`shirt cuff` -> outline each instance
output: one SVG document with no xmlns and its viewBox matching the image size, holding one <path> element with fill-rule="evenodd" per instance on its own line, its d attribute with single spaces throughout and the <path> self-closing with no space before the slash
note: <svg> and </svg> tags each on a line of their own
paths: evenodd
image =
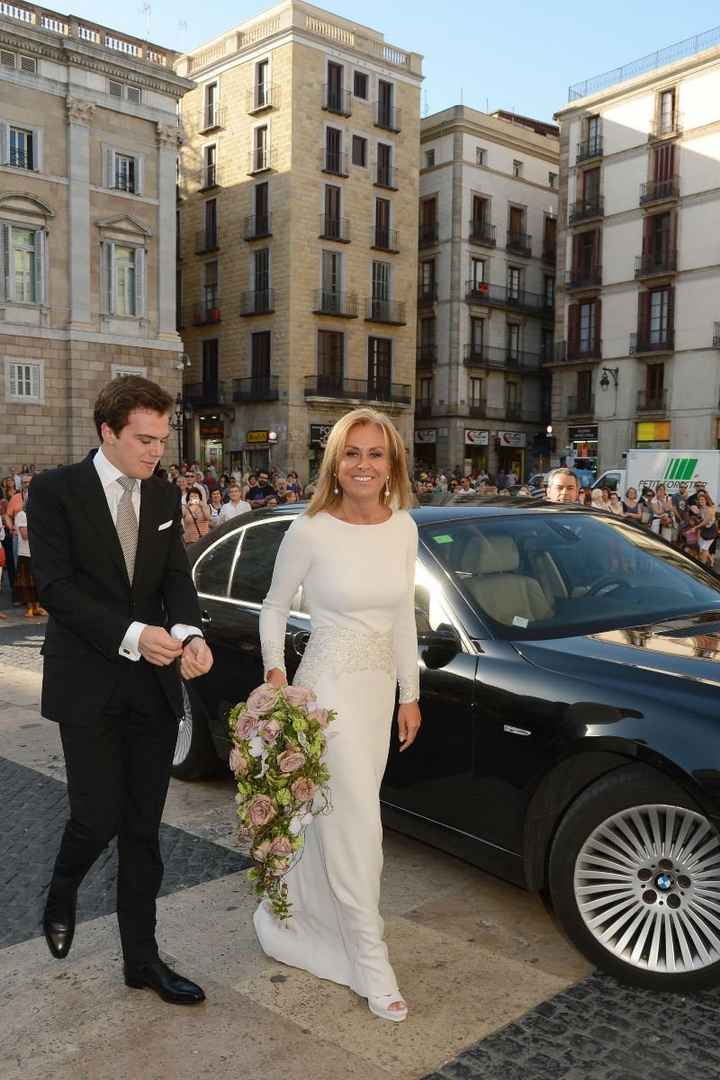
<svg viewBox="0 0 720 1080">
<path fill-rule="evenodd" d="M 130 624 L 122 641 L 119 650 L 120 655 L 127 659 L 134 661 L 138 661 L 142 658 L 139 649 L 139 640 L 142 632 L 148 624 L 135 621 Z"/>
<path fill-rule="evenodd" d="M 181 642 L 191 635 L 198 635 L 204 638 L 203 631 L 197 627 L 184 624 L 175 624 L 171 629 L 170 633 L 172 637 Z"/>
</svg>

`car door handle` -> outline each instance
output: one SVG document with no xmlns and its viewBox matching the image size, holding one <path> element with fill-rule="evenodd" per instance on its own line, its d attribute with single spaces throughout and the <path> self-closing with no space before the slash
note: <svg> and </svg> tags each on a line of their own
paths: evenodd
<svg viewBox="0 0 720 1080">
<path fill-rule="evenodd" d="M 210 615 L 206 610 L 201 610 L 201 622 L 203 625 L 207 625 L 211 623 L 212 619 Z"/>
<path fill-rule="evenodd" d="M 304 652 L 310 637 L 310 632 L 305 631 L 293 633 L 292 641 L 294 650 L 297 655 L 302 656 Z"/>
</svg>

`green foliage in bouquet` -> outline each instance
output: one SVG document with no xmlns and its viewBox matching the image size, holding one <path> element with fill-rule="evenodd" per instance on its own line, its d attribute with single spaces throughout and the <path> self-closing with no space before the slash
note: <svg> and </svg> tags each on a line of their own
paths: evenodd
<svg viewBox="0 0 720 1080">
<path fill-rule="evenodd" d="M 317 708 L 313 692 L 301 686 L 286 686 L 279 690 L 265 684 L 252 691 L 247 701 L 234 706 L 228 717 L 232 746 L 229 763 L 237 782 L 236 803 L 242 837 L 250 840 L 252 857 L 255 864 L 249 873 L 257 894 L 268 899 L 277 918 L 288 920 L 291 906 L 284 877 L 303 852 L 305 830 L 314 816 L 330 809 L 328 769 L 323 762 L 326 746 L 326 729 L 336 716 L 335 711 Z"/>
</svg>

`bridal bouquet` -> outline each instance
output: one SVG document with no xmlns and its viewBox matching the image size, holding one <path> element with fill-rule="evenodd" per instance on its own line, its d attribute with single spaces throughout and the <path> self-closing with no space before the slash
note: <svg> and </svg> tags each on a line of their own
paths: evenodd
<svg viewBox="0 0 720 1080">
<path fill-rule="evenodd" d="M 334 711 L 315 707 L 316 697 L 311 690 L 298 686 L 285 686 L 278 690 L 264 683 L 250 694 L 247 701 L 236 705 L 229 713 L 229 725 L 232 742 L 229 763 L 237 782 L 236 804 L 242 836 L 250 840 L 250 853 L 256 865 L 248 872 L 258 895 L 267 897 L 277 918 L 287 920 L 290 916 L 290 902 L 287 897 L 287 885 L 282 879 L 302 854 L 305 830 L 315 815 L 329 811 L 329 773 L 323 761 L 326 745 L 326 729 L 336 715 Z"/>
</svg>

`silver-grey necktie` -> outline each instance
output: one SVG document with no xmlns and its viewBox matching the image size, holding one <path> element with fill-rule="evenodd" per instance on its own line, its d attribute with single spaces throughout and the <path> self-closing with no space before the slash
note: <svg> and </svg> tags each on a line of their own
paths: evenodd
<svg viewBox="0 0 720 1080">
<path fill-rule="evenodd" d="M 133 479 L 125 476 L 117 477 L 117 482 L 124 489 L 118 505 L 116 528 L 123 553 L 129 579 L 132 584 L 138 538 L 138 521 L 132 499 L 132 493 L 137 482 Z"/>
</svg>

